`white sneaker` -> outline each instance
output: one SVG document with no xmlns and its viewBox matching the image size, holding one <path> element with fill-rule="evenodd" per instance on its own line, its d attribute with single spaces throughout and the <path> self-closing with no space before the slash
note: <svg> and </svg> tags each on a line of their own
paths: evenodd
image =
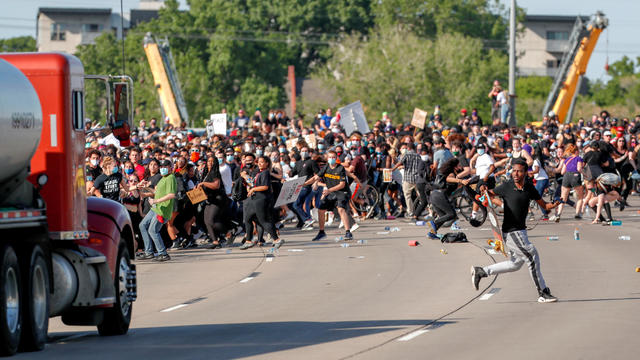
<svg viewBox="0 0 640 360">
<path fill-rule="evenodd" d="M 352 233 L 356 231 L 358 228 L 359 230 L 360 225 L 356 223 L 350 228 L 350 232 Z"/>
<path fill-rule="evenodd" d="M 287 211 L 285 218 L 282 221 L 283 223 L 294 218 L 295 218 L 295 214 L 291 211 Z"/>
<path fill-rule="evenodd" d="M 333 224 L 334 220 L 334 214 L 331 212 L 330 211 L 327 215 L 327 219 L 325 223 L 325 225 L 327 225 L 329 226 Z"/>
<path fill-rule="evenodd" d="M 551 222 L 559 222 L 560 218 L 558 217 L 560 216 L 554 215 L 550 217 L 549 220 Z"/>
<path fill-rule="evenodd" d="M 309 228 L 312 228 L 314 221 L 313 219 L 307 219 L 309 220 L 305 221 L 302 227 L 303 230 L 305 230 Z"/>
<path fill-rule="evenodd" d="M 344 225 L 342 221 L 341 221 L 339 225 L 339 228 L 342 228 Z"/>
</svg>

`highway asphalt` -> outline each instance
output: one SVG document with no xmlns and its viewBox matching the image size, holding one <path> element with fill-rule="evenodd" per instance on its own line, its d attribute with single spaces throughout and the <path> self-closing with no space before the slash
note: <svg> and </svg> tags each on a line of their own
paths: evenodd
<svg viewBox="0 0 640 360">
<path fill-rule="evenodd" d="M 425 239 L 426 227 L 400 220 L 386 221 L 369 220 L 362 222 L 348 248 L 333 240 L 343 232 L 335 227 L 327 228 L 328 238 L 320 242 L 310 242 L 316 231 L 296 231 L 287 226 L 281 235 L 288 242 L 275 254 L 266 247 L 241 251 L 236 248 L 185 250 L 171 253 L 172 261 L 166 263 L 138 262 L 139 297 L 135 304 L 131 329 L 126 336 L 100 337 L 94 327 L 67 327 L 58 319 L 51 319 L 48 344 L 43 352 L 18 354 L 15 358 L 44 359 L 227 359 L 245 358 L 276 359 L 542 359 L 632 359 L 638 356 L 637 328 L 640 317 L 640 274 L 634 270 L 640 266 L 640 200 L 632 196 L 631 206 L 623 212 L 614 211 L 614 217 L 623 221 L 622 226 L 589 225 L 590 220 L 573 220 L 572 208 L 567 208 L 560 223 L 539 222 L 528 234 L 540 253 L 543 276 L 559 303 L 537 304 L 537 293 L 525 265 L 520 271 L 482 280 L 480 292 L 471 287 L 469 267 L 506 259 L 500 254 L 491 254 L 486 243 L 491 236 L 488 223 L 476 230 L 462 220 L 461 224 L 471 243 L 443 245 L 439 242 Z M 575 227 L 580 231 L 580 241 L 572 239 Z M 422 245 L 415 247 L 407 245 L 410 240 L 418 240 Z M 401 229 L 383 235 L 387 226 Z M 631 241 L 619 240 L 619 235 L 630 235 Z M 558 241 L 548 241 L 546 236 L 559 236 Z"/>
</svg>

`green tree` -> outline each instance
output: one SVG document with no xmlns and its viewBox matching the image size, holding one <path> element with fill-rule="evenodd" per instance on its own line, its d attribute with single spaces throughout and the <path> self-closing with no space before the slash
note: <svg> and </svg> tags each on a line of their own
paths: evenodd
<svg viewBox="0 0 640 360">
<path fill-rule="evenodd" d="M 370 36 L 364 39 L 357 35 L 348 36 L 339 44 L 332 47 L 333 57 L 328 61 L 327 70 L 315 75 L 324 79 L 328 86 L 335 87 L 339 96 L 347 103 L 360 99 L 365 106 L 369 117 L 384 111 L 390 111 L 397 118 L 409 120 L 415 106 L 429 110 L 436 104 L 440 105 L 445 114 L 457 113 L 460 107 L 485 107 L 488 102 L 486 98 L 487 87 L 493 79 L 504 77 L 506 69 L 506 57 L 503 53 L 492 50 L 484 50 L 482 41 L 457 34 L 438 35 L 435 40 L 424 39 L 407 30 L 389 26 L 370 32 Z"/>
<path fill-rule="evenodd" d="M 36 42 L 34 38 L 30 36 L 22 36 L 6 39 L 0 39 L 0 52 L 36 52 Z"/>
<path fill-rule="evenodd" d="M 516 93 L 519 99 L 546 99 L 551 89 L 554 80 L 550 77 L 544 76 L 528 76 L 526 77 L 520 77 L 516 79 Z"/>
</svg>

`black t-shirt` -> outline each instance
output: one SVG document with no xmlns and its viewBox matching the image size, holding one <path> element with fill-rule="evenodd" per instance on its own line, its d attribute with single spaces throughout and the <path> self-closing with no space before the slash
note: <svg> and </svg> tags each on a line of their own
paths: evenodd
<svg viewBox="0 0 640 360">
<path fill-rule="evenodd" d="M 584 154 L 583 159 L 585 163 L 586 164 L 592 166 L 600 166 L 603 161 L 602 153 L 598 151 L 591 151 Z"/>
<path fill-rule="evenodd" d="M 214 182 L 217 178 L 219 181 L 219 185 L 218 189 L 214 190 L 208 188 L 203 186 L 204 191 L 207 196 L 208 202 L 219 205 L 225 203 L 226 197 L 222 180 L 221 175 L 218 167 L 213 167 L 207 174 L 204 179 L 204 182 Z"/>
<path fill-rule="evenodd" d="M 123 178 L 122 173 L 118 172 L 107 176 L 106 174 L 102 174 L 98 176 L 94 183 L 94 187 L 100 191 L 102 197 L 116 201 L 120 201 L 120 184 Z"/>
<path fill-rule="evenodd" d="M 526 230 L 526 220 L 528 213 L 530 200 L 538 200 L 542 198 L 531 182 L 526 181 L 522 190 L 517 190 L 514 181 L 515 180 L 511 179 L 494 189 L 494 193 L 503 198 L 504 210 L 504 218 L 502 226 L 502 230 L 504 233 L 522 230 Z"/>
<path fill-rule="evenodd" d="M 103 172 L 100 166 L 96 166 L 95 168 L 90 168 L 92 167 L 88 166 L 86 168 L 86 173 L 87 181 L 95 181 Z"/>
<path fill-rule="evenodd" d="M 338 191 L 346 193 L 348 192 L 348 188 L 346 185 L 346 171 L 342 165 L 338 165 L 333 169 L 327 164 L 319 171 L 318 176 L 322 179 L 321 181 L 326 184 L 328 189 L 338 185 L 342 182 L 345 182 L 345 186 Z"/>
<path fill-rule="evenodd" d="M 271 180 L 271 175 L 269 170 L 265 170 L 258 173 L 257 174 L 253 179 L 253 187 L 266 186 L 268 187 L 268 190 L 264 191 L 256 192 L 256 194 L 261 194 L 267 197 L 271 197 L 272 195 Z"/>
<path fill-rule="evenodd" d="M 152 176 L 147 179 L 150 183 L 149 187 L 153 189 L 155 188 L 155 187 L 162 178 L 162 175 L 158 173 Z M 152 206 L 148 203 L 149 198 L 144 198 L 143 203 L 143 214 L 145 215 L 150 211 L 151 207 Z"/>
</svg>

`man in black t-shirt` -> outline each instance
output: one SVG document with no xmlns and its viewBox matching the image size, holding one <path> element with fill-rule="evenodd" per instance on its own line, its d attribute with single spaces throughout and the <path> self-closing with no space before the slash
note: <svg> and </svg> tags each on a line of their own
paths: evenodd
<svg viewBox="0 0 640 360">
<path fill-rule="evenodd" d="M 546 203 L 541 197 L 531 182 L 525 181 L 527 170 L 527 163 L 522 159 L 514 159 L 512 163 L 512 179 L 494 189 L 491 195 L 498 195 L 501 199 L 492 197 L 492 202 L 499 206 L 504 205 L 504 218 L 502 226 L 503 245 L 508 250 L 509 260 L 484 267 L 471 267 L 472 285 L 478 290 L 480 279 L 485 277 L 519 270 L 526 261 L 531 276 L 539 294 L 538 302 L 544 303 L 557 301 L 546 285 L 540 269 L 539 255 L 536 248 L 528 239 L 526 228 L 526 220 L 529 208 L 529 202 L 534 199 L 540 206 L 548 211 L 556 207 L 560 203 Z"/>
<path fill-rule="evenodd" d="M 294 211 L 295 211 L 301 221 L 297 224 L 296 228 L 308 228 L 314 223 L 310 213 L 310 204 L 313 190 L 311 184 L 315 183 L 314 177 L 320 170 L 316 161 L 312 159 L 312 154 L 310 152 L 308 147 L 302 147 L 300 152 L 302 160 L 297 162 L 292 172 L 292 176 L 306 177 L 304 186 L 301 190 L 297 200 L 293 204 Z M 302 206 L 309 204 L 306 209 Z"/>
<path fill-rule="evenodd" d="M 337 209 L 346 230 L 344 240 L 352 240 L 353 237 L 349 229 L 351 228 L 350 218 L 347 212 L 348 204 L 348 188 L 346 182 L 346 169 L 341 165 L 337 164 L 337 154 L 334 150 L 328 152 L 328 162 L 312 179 L 313 182 L 318 182 L 319 185 L 324 187 L 320 204 L 318 210 L 319 232 L 311 241 L 318 241 L 327 237 L 324 231 L 325 215 L 327 210 Z"/>
</svg>

